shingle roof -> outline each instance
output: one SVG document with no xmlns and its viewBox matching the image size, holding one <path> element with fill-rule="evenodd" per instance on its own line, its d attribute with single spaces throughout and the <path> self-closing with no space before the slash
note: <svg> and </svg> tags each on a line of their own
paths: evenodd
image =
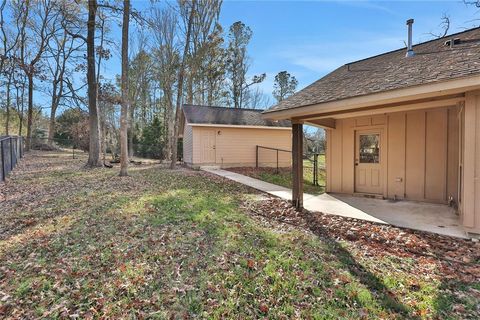
<svg viewBox="0 0 480 320">
<path fill-rule="evenodd" d="M 286 127 L 290 127 L 291 125 L 290 121 L 285 120 L 277 121 L 266 120 L 262 118 L 262 110 L 250 109 L 239 109 L 213 106 L 191 105 L 183 105 L 183 111 L 187 122 L 191 124 L 210 124 L 229 125 L 252 126 Z"/>
<path fill-rule="evenodd" d="M 333 101 L 386 91 L 459 78 L 480 74 L 480 27 L 469 30 L 412 46 L 416 56 L 405 58 L 406 48 L 400 49 L 347 64 L 337 69 L 300 91 L 267 110 L 266 113 Z M 444 42 L 456 38 L 460 39 L 460 43 L 450 47 Z"/>
</svg>

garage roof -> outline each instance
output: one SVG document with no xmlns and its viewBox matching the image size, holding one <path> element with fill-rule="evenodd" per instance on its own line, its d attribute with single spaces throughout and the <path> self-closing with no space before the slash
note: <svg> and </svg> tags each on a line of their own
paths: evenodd
<svg viewBox="0 0 480 320">
<path fill-rule="evenodd" d="M 250 126 L 286 127 L 290 127 L 291 125 L 290 121 L 284 120 L 278 121 L 266 120 L 262 118 L 262 110 L 252 109 L 240 109 L 214 106 L 192 105 L 183 105 L 183 110 L 186 120 L 190 124 L 210 124 L 227 125 Z"/>
</svg>

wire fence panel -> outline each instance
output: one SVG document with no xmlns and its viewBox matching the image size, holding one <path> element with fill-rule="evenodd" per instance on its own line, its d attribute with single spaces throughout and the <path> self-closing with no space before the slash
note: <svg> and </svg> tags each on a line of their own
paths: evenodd
<svg viewBox="0 0 480 320">
<path fill-rule="evenodd" d="M 24 147 L 24 142 L 23 137 L 15 136 L 0 136 L 0 166 L 1 164 L 0 173 L 0 181 L 4 181 L 8 175 L 15 167 L 18 163 L 19 159 L 23 157 Z"/>
<path fill-rule="evenodd" d="M 77 140 L 73 139 L 67 139 L 55 138 L 51 139 L 44 137 L 31 137 L 31 149 L 34 150 L 50 151 L 65 150 L 70 150 L 73 158 L 74 158 L 83 152 L 88 154 L 88 145 L 83 144 L 79 144 Z M 144 160 L 165 160 L 165 149 L 163 143 L 155 144 L 150 144 L 134 143 L 129 146 L 129 159 L 136 162 Z M 119 163 L 120 159 L 120 147 L 115 143 L 111 143 L 108 141 L 101 144 L 101 157 L 107 163 Z M 181 144 L 177 150 L 181 151 Z M 178 153 L 180 160 L 182 153 Z"/>
<path fill-rule="evenodd" d="M 282 168 L 291 168 L 292 164 L 292 152 L 293 151 L 256 145 L 256 168 L 276 168 L 276 173 L 279 173 Z M 309 182 L 315 186 L 325 187 L 325 183 L 324 183 L 326 175 L 325 164 L 325 155 L 318 153 L 309 154 L 303 155 L 303 172 L 304 180 Z"/>
<path fill-rule="evenodd" d="M 276 168 L 277 173 L 280 168 L 286 168 L 291 167 L 291 151 L 289 150 L 280 149 L 261 146 L 256 146 L 256 167 L 265 167 Z"/>
<path fill-rule="evenodd" d="M 318 186 L 325 187 L 325 179 L 326 175 L 325 166 L 325 155 L 317 153 L 310 154 L 304 155 L 303 160 L 303 165 L 304 179 L 311 182 L 313 186 Z"/>
</svg>

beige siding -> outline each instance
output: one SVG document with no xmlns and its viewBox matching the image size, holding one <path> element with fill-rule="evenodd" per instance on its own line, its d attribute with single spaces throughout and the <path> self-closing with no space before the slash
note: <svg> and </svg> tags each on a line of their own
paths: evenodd
<svg viewBox="0 0 480 320">
<path fill-rule="evenodd" d="M 184 162 L 188 164 L 189 165 L 191 165 L 193 160 L 193 133 L 192 126 L 186 123 L 185 126 L 184 130 L 183 143 L 183 154 Z"/>
<path fill-rule="evenodd" d="M 354 171 L 355 131 L 369 128 L 381 129 L 382 134 L 381 151 L 383 182 L 383 196 L 390 198 L 402 198 L 440 203 L 446 203 L 450 195 L 457 201 L 458 169 L 458 124 L 456 107 L 450 107 L 406 112 L 402 112 L 370 117 L 337 119 L 336 129 L 327 130 L 328 157 L 327 162 L 329 176 L 327 190 L 331 192 L 351 193 L 355 191 Z"/>
<path fill-rule="evenodd" d="M 480 91 L 473 93 L 467 93 L 465 103 L 464 109 L 463 147 L 462 153 L 463 157 L 463 177 L 462 208 L 461 206 L 463 224 L 469 232 L 480 233 Z"/>
<path fill-rule="evenodd" d="M 289 150 L 291 150 L 292 137 L 291 136 L 291 130 L 279 129 L 246 128 L 230 127 L 211 127 L 193 126 L 193 165 L 199 165 L 212 164 L 219 165 L 223 167 L 242 166 L 255 166 L 256 162 L 256 145 Z M 215 132 L 215 163 L 207 163 L 202 160 L 201 139 L 203 131 L 211 131 Z M 260 150 L 259 155 L 259 164 L 262 166 L 276 166 L 276 151 Z M 279 152 L 279 165 L 283 167 L 287 167 L 291 165 L 291 153 Z"/>
</svg>

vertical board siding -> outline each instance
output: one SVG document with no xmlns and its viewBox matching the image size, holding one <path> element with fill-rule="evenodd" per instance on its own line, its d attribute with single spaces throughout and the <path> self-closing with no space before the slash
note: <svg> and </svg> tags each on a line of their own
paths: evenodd
<svg viewBox="0 0 480 320">
<path fill-rule="evenodd" d="M 480 94 L 476 95 L 475 103 L 476 101 L 475 133 L 475 161 L 474 159 L 475 166 L 474 181 L 475 187 L 474 214 L 475 218 L 474 219 L 474 230 L 471 230 L 480 235 Z"/>
<path fill-rule="evenodd" d="M 446 191 L 447 167 L 447 151 L 448 113 L 447 109 L 439 109 L 426 112 L 426 131 L 425 154 L 425 161 L 426 165 L 425 170 L 425 199 L 441 202 L 447 200 Z"/>
<path fill-rule="evenodd" d="M 326 142 L 326 154 L 325 158 L 326 174 L 326 192 L 331 192 L 332 190 L 331 186 L 332 180 L 332 151 L 331 153 L 332 147 L 332 143 L 331 141 L 334 130 L 328 129 L 325 130 Z"/>
<path fill-rule="evenodd" d="M 406 198 L 413 200 L 420 200 L 424 199 L 425 174 L 425 112 L 419 111 L 421 112 L 410 112 L 406 114 L 406 165 L 405 190 Z"/>
<path fill-rule="evenodd" d="M 336 120 L 337 128 L 329 131 L 328 137 L 329 174 L 329 192 L 353 193 L 355 187 L 354 174 L 355 130 L 383 127 L 382 157 L 384 158 L 384 196 L 439 203 L 446 203 L 449 196 L 453 196 L 456 201 L 458 197 L 458 130 L 457 107 L 446 107 L 433 109 L 393 113 L 378 116 L 342 119 Z"/>
<path fill-rule="evenodd" d="M 327 146 L 330 150 L 331 158 L 330 163 L 331 171 L 331 181 L 330 179 L 331 187 L 331 192 L 342 192 L 342 150 L 343 120 L 336 120 L 336 129 L 330 131 L 330 137 L 331 146 Z"/>
<path fill-rule="evenodd" d="M 406 115 L 403 113 L 396 113 L 388 116 L 388 126 L 389 128 L 388 132 L 387 145 L 388 158 L 387 179 L 388 197 L 401 199 L 405 197 L 405 146 L 406 148 L 405 139 L 405 119 Z"/>
<path fill-rule="evenodd" d="M 464 114 L 464 138 L 463 159 L 463 199 L 462 203 L 463 209 L 463 224 L 471 232 L 480 233 L 480 93 L 467 93 L 466 96 Z"/>
<path fill-rule="evenodd" d="M 188 164 L 192 164 L 193 160 L 193 131 L 192 126 L 186 123 L 185 126 L 184 130 L 183 143 L 183 152 L 184 162 Z"/>
<path fill-rule="evenodd" d="M 340 162 L 342 166 L 342 192 L 347 193 L 354 193 L 354 181 L 355 169 L 354 165 L 355 155 L 355 149 L 351 147 L 355 144 L 355 135 L 351 133 L 354 132 L 355 123 L 353 119 L 344 119 L 343 122 L 343 126 L 342 143 L 343 147 L 342 154 L 342 158 Z"/>
<path fill-rule="evenodd" d="M 291 151 L 291 145 L 292 141 L 291 130 L 286 130 L 254 128 L 210 127 L 200 127 L 198 126 L 193 128 L 193 164 L 201 165 L 206 163 L 202 162 L 201 153 L 201 138 L 202 132 L 215 130 L 215 140 L 216 150 L 215 163 L 210 163 L 224 167 L 235 166 L 255 166 L 256 160 L 256 145 L 287 150 Z M 260 149 L 259 154 L 259 166 L 276 167 L 276 151 Z M 287 167 L 291 166 L 291 152 L 279 152 L 279 166 L 283 167 Z"/>
<path fill-rule="evenodd" d="M 459 161 L 459 123 L 458 114 L 459 110 L 455 107 L 450 107 L 448 110 L 448 134 L 447 157 L 447 198 L 453 197 L 458 204 L 458 183 Z"/>
</svg>

